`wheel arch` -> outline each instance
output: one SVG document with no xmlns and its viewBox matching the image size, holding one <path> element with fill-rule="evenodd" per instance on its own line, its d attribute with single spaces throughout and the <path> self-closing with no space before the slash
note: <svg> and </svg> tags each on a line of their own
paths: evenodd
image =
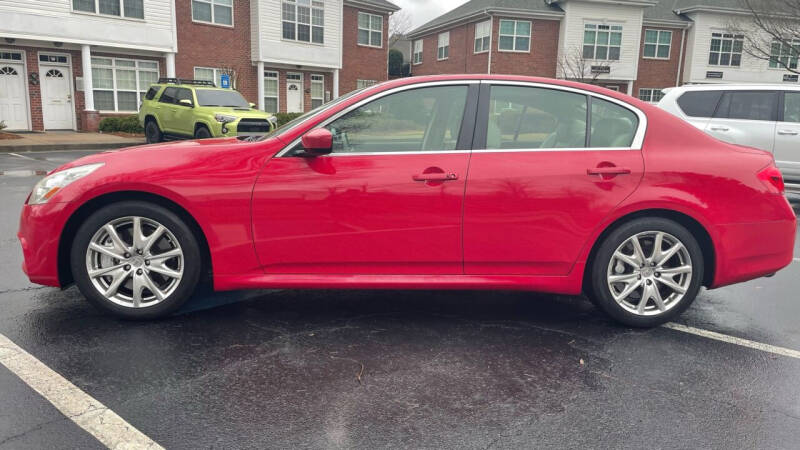
<svg viewBox="0 0 800 450">
<path fill-rule="evenodd" d="M 100 195 L 85 202 L 71 214 L 62 230 L 58 246 L 58 274 L 59 282 L 62 287 L 71 284 L 74 280 L 70 265 L 70 258 L 71 244 L 80 225 L 93 213 L 103 206 L 124 201 L 141 201 L 155 204 L 165 208 L 178 215 L 189 227 L 197 240 L 203 256 L 203 265 L 201 277 L 201 282 L 210 281 L 210 276 L 212 272 L 212 262 L 209 245 L 206 236 L 197 220 L 182 206 L 172 200 L 160 195 L 142 191 L 117 191 Z"/>
<path fill-rule="evenodd" d="M 155 122 L 159 128 L 163 133 L 163 128 L 158 119 L 154 114 L 150 113 L 149 113 L 144 116 L 143 122 L 143 126 L 147 126 L 146 125 L 150 120 L 155 121 Z"/>
<path fill-rule="evenodd" d="M 193 130 L 193 135 L 196 135 L 197 131 L 200 127 L 204 127 L 208 130 L 212 137 L 214 137 L 213 130 L 212 132 L 212 127 L 204 120 L 199 120 L 195 122 Z"/>
<path fill-rule="evenodd" d="M 606 237 L 617 228 L 623 224 L 642 217 L 657 217 L 672 220 L 685 227 L 697 240 L 703 254 L 704 264 L 704 274 L 702 285 L 707 287 L 713 284 L 716 268 L 716 251 L 710 233 L 700 221 L 686 213 L 666 208 L 651 208 L 631 212 L 618 218 L 608 225 L 603 230 L 594 241 L 586 260 L 582 283 L 583 290 L 586 291 L 590 286 L 591 268 L 598 249 Z"/>
</svg>

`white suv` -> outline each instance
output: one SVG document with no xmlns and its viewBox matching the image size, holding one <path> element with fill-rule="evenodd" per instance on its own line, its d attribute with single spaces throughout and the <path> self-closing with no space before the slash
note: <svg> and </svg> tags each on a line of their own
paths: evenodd
<svg viewBox="0 0 800 450">
<path fill-rule="evenodd" d="M 695 85 L 664 89 L 665 95 L 659 103 L 659 107 L 687 121 L 696 127 L 723 141 L 759 148 L 772 152 L 789 188 L 800 190 L 800 86 L 770 85 L 730 85 Z"/>
</svg>

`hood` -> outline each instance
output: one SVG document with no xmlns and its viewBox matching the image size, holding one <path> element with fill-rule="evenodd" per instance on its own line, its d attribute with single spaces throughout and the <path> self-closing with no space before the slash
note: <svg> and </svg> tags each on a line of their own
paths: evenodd
<svg viewBox="0 0 800 450">
<path fill-rule="evenodd" d="M 248 118 L 267 119 L 273 115 L 257 109 L 245 108 L 223 107 L 212 107 L 201 107 L 213 113 L 226 114 L 235 116 L 241 118 Z"/>
</svg>

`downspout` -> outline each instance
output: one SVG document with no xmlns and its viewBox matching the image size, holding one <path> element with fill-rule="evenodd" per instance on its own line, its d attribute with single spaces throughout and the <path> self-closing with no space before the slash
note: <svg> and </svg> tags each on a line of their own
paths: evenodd
<svg viewBox="0 0 800 450">
<path fill-rule="evenodd" d="M 676 87 L 680 86 L 680 82 L 682 74 L 682 68 L 684 56 L 684 42 L 686 34 L 686 27 L 682 31 L 682 35 L 681 39 L 679 59 L 678 69 L 676 79 Z"/>
</svg>

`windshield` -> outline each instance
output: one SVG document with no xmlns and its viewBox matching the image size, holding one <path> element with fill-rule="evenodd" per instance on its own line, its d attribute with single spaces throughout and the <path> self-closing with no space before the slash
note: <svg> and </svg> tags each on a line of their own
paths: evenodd
<svg viewBox="0 0 800 450">
<path fill-rule="evenodd" d="M 338 104 L 353 96 L 367 88 L 363 88 L 351 92 L 340 97 L 326 104 L 324 104 L 280 126 L 266 135 L 262 136 L 260 140 L 273 136 L 278 132 L 282 132 L 290 129 L 296 125 L 304 121 L 322 111 L 337 105 Z"/>
<path fill-rule="evenodd" d="M 249 104 L 238 91 L 230 90 L 196 89 L 196 93 L 198 104 L 201 106 L 210 106 L 244 108 L 250 109 Z"/>
</svg>

